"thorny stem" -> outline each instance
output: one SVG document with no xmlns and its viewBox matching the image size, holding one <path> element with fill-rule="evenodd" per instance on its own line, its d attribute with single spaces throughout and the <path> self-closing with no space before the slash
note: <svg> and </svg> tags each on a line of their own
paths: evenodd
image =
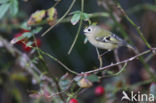
<svg viewBox="0 0 156 103">
<path fill-rule="evenodd" d="M 76 75 L 80 74 L 72 70 L 64 64 L 59 60 L 53 56 L 45 52 L 40 49 L 39 50 L 40 52 L 45 55 L 49 57 L 55 61 L 63 67 L 68 71 Z"/>
<path fill-rule="evenodd" d="M 82 25 L 82 15 L 84 8 L 84 0 L 81 0 L 81 13 L 79 26 L 74 40 L 68 52 L 68 56 L 70 54 L 78 38 Z"/>
<path fill-rule="evenodd" d="M 150 48 L 153 50 L 148 50 L 138 54 L 132 57 L 127 59 L 120 62 L 118 62 L 114 64 L 109 65 L 101 68 L 89 71 L 83 73 L 88 74 L 98 72 L 106 69 L 112 67 L 123 64 L 123 63 L 127 63 L 134 60 L 135 59 L 146 54 L 150 52 L 155 52 L 156 50 L 156 48 Z M 64 64 L 56 58 L 49 54 L 39 49 L 42 54 L 46 55 L 58 63 L 62 66 L 67 70 L 72 73 L 76 75 L 82 75 L 74 71 L 69 68 Z"/>
<path fill-rule="evenodd" d="M 46 30 L 41 36 L 43 36 L 47 33 L 55 26 L 61 22 L 68 14 L 72 8 L 73 6 L 76 1 L 77 0 L 73 0 L 67 11 L 65 13 L 57 22 Z"/>
<path fill-rule="evenodd" d="M 35 46 L 36 46 L 39 57 L 41 59 L 41 63 L 44 67 L 46 69 L 44 69 L 48 74 L 48 69 L 44 61 L 44 59 L 40 52 L 39 47 L 38 49 L 37 41 L 35 37 L 35 35 L 33 35 L 34 40 L 35 42 Z M 59 93 L 61 91 L 60 87 L 56 78 L 57 77 L 55 77 L 52 75 L 50 75 L 55 83 L 56 85 L 56 87 Z M 60 99 L 65 103 L 65 101 L 62 95 L 63 94 L 59 94 Z"/>
<path fill-rule="evenodd" d="M 150 52 L 151 52 L 151 50 L 146 50 L 148 51 L 145 51 L 141 53 L 130 58 L 122 61 L 121 62 L 117 62 L 117 63 L 106 66 L 98 69 L 92 70 L 84 73 L 86 73 L 87 74 L 101 71 L 106 69 L 112 67 L 125 63 L 127 63 L 134 60 L 135 59 Z M 156 51 L 156 48 L 152 48 L 152 52 L 153 51 Z"/>
<path fill-rule="evenodd" d="M 37 44 L 37 40 L 34 34 L 33 33 L 33 37 L 35 44 L 35 49 L 37 49 L 37 52 L 39 56 L 39 60 L 40 58 L 41 60 L 42 63 L 41 63 L 44 67 L 46 72 L 48 72 L 48 69 L 43 59 L 44 59 L 40 52 L 40 51 Z M 61 89 L 60 89 L 57 79 L 52 75 L 50 75 L 55 83 L 56 85 L 57 90 L 60 92 Z M 65 101 L 62 95 L 60 94 L 59 93 L 60 100 L 61 98 L 64 103 L 65 103 Z M 40 72 L 40 74 L 41 74 L 41 73 Z"/>
<path fill-rule="evenodd" d="M 121 6 L 119 2 L 117 2 L 117 6 L 121 11 L 125 18 L 129 21 L 132 26 L 133 24 L 133 26 L 137 31 L 141 38 L 149 49 L 151 49 L 151 47 L 147 40 L 144 38 L 143 34 L 140 29 L 140 27 L 135 24 L 129 17 Z"/>
<path fill-rule="evenodd" d="M 151 49 L 151 46 L 150 45 L 144 37 L 143 34 L 140 29 L 128 16 L 124 10 L 121 6 L 119 2 L 117 2 L 117 0 L 115 2 L 117 6 L 121 11 L 124 16 L 130 23 L 137 31 L 141 38 L 149 49 Z M 152 78 L 154 77 L 152 71 L 151 73 L 150 68 L 148 64 L 144 62 L 143 58 L 140 56 L 139 59 L 140 61 L 144 66 L 146 70 L 150 75 Z"/>
</svg>

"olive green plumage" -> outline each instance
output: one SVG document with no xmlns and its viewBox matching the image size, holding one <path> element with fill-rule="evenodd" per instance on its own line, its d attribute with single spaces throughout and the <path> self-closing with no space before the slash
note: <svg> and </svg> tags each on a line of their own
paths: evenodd
<svg viewBox="0 0 156 103">
<path fill-rule="evenodd" d="M 89 42 L 93 45 L 98 48 L 109 50 L 112 50 L 121 46 L 131 46 L 125 42 L 127 41 L 125 41 L 116 35 L 107 30 L 104 29 L 99 26 L 92 25 L 84 29 L 84 33 L 86 36 Z"/>
</svg>

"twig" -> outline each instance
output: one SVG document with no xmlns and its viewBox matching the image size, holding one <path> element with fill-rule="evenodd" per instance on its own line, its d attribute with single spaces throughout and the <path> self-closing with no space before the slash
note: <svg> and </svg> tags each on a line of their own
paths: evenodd
<svg viewBox="0 0 156 103">
<path fill-rule="evenodd" d="M 43 36 L 48 32 L 55 26 L 61 22 L 68 14 L 72 8 L 76 0 L 73 0 L 67 11 L 65 13 L 57 22 L 46 30 L 41 36 Z"/>
<path fill-rule="evenodd" d="M 118 54 L 118 49 L 115 49 L 114 51 L 114 55 L 116 62 L 120 62 L 120 60 Z M 119 71 L 122 67 L 122 65 L 118 65 Z"/>
<path fill-rule="evenodd" d="M 154 81 L 153 79 L 149 79 L 149 80 L 144 81 L 136 83 L 137 84 L 132 85 L 127 87 L 127 89 L 132 89 L 133 91 L 135 87 L 136 89 L 136 86 L 140 86 L 143 85 L 148 84 Z"/>
<path fill-rule="evenodd" d="M 101 68 L 89 71 L 85 72 L 87 74 L 101 71 L 106 69 L 112 67 L 125 63 L 127 63 L 134 60 L 135 59 L 150 52 L 151 52 L 151 50 L 146 50 L 148 51 L 145 51 L 128 59 L 124 60 L 120 62 L 118 62 L 114 64 L 109 65 Z M 153 52 L 154 51 L 156 51 L 156 48 L 151 48 Z"/>
<path fill-rule="evenodd" d="M 70 84 L 69 84 L 68 88 L 65 89 L 65 90 L 58 92 L 54 94 L 52 94 L 48 97 L 51 97 L 61 94 L 65 92 L 69 89 L 70 89 L 71 84 L 74 82 L 74 79 L 72 79 Z"/>
<path fill-rule="evenodd" d="M 34 34 L 33 33 L 33 38 L 35 43 L 35 47 L 36 47 L 38 55 L 39 55 L 39 59 L 41 59 L 41 63 L 44 67 L 46 69 L 44 69 L 48 74 L 48 68 L 45 63 L 44 60 L 44 59 L 40 52 L 39 48 L 37 44 L 37 40 Z M 55 84 L 58 91 L 59 93 L 60 91 L 61 90 L 57 80 L 56 77 L 55 77 L 52 75 L 49 76 L 52 77 L 53 80 Z M 65 103 L 65 101 L 62 94 L 59 94 L 60 99 Z"/>
<path fill-rule="evenodd" d="M 39 56 L 39 59 L 43 59 L 43 57 L 40 52 L 37 44 L 37 40 L 34 34 L 33 33 L 33 37 L 35 44 L 36 49 L 37 47 L 37 52 Z"/>
<path fill-rule="evenodd" d="M 80 74 L 72 70 L 64 64 L 59 60 L 53 56 L 45 52 L 40 49 L 39 50 L 40 52 L 45 55 L 49 57 L 55 61 L 63 67 L 68 71 L 76 75 Z"/>
<path fill-rule="evenodd" d="M 103 61 L 101 56 L 97 47 L 96 46 L 96 50 L 99 62 L 100 66 L 99 67 L 100 69 L 103 65 Z"/>
<path fill-rule="evenodd" d="M 56 7 L 59 3 L 60 1 L 61 3 L 61 0 L 57 0 L 53 7 Z"/>
<path fill-rule="evenodd" d="M 125 69 L 128 63 L 126 62 L 124 65 L 117 73 L 113 74 L 100 77 L 100 78 L 109 77 L 117 76 L 122 73 Z"/>
<path fill-rule="evenodd" d="M 88 13 L 88 16 L 91 20 L 91 18 L 102 17 L 108 18 L 110 15 L 106 12 L 96 12 L 94 13 Z M 57 25 L 63 23 L 68 23 L 69 22 L 70 23 L 72 16 L 68 16 L 70 17 L 67 17 L 60 21 Z M 35 24 L 32 26 L 35 26 L 47 24 L 47 22 L 48 21 L 44 20 L 42 21 L 41 22 L 41 23 Z M 20 27 L 20 25 L 17 26 Z M 13 26 L 15 27 L 14 24 Z M 12 25 L 11 23 L 10 25 Z"/>
<path fill-rule="evenodd" d="M 107 12 L 97 12 L 93 13 L 89 13 L 88 16 L 91 20 L 91 18 L 101 17 L 105 17 L 106 18 L 110 16 Z M 59 23 L 63 23 L 70 22 L 70 21 L 72 17 L 71 16 L 66 18 L 65 18 Z"/>
<path fill-rule="evenodd" d="M 80 19 L 80 21 L 78 29 L 76 35 L 70 48 L 68 52 L 68 56 L 70 54 L 78 38 L 82 25 L 82 19 Z"/>
<path fill-rule="evenodd" d="M 126 10 L 128 14 L 133 14 L 142 10 L 146 11 L 144 10 L 150 10 L 155 12 L 156 10 L 156 5 L 150 4 L 139 4 L 135 6 L 127 10 Z"/>
<path fill-rule="evenodd" d="M 84 8 L 84 0 L 81 0 L 81 13 L 79 26 L 74 40 L 68 52 L 68 56 L 70 54 L 78 38 L 82 25 L 82 15 Z"/>
<path fill-rule="evenodd" d="M 128 89 L 132 90 L 136 89 L 135 88 L 140 86 L 143 85 L 148 84 L 154 81 L 153 79 L 148 79 L 150 80 L 142 81 L 132 85 L 128 85 L 120 88 L 116 88 L 115 92 L 113 93 L 117 93 L 118 91 L 125 90 L 130 90 Z"/>
<path fill-rule="evenodd" d="M 153 73 L 150 71 L 150 66 L 144 60 L 141 56 L 139 57 L 140 62 L 144 65 L 145 68 L 148 73 L 153 78 Z M 115 22 L 119 26 L 123 35 L 125 38 L 128 38 L 127 33 L 124 30 L 121 24 L 117 22 L 115 18 L 114 15 L 112 15 L 111 11 L 110 14 L 112 18 Z M 131 22 L 130 23 L 132 23 L 133 25 L 136 25 L 134 27 L 136 26 L 137 27 L 137 25 L 127 15 L 125 12 L 122 8 L 120 9 L 124 16 L 127 17 L 126 19 L 128 18 L 128 20 L 130 20 Z M 117 2 L 117 0 L 115 1 L 117 5 L 117 7 L 119 5 L 121 7 L 120 4 Z M 136 50 L 134 49 L 134 51 L 137 54 L 138 52 L 137 48 Z M 142 32 L 140 31 L 140 29 L 138 29 L 142 35 L 143 36 Z M 145 38 L 143 37 L 143 38 Z M 132 42 L 130 41 L 132 43 Z M 139 32 L 138 32 L 139 33 Z M 139 34 L 140 35 L 140 34 Z M 146 39 L 145 39 L 146 40 Z"/>
<path fill-rule="evenodd" d="M 130 23 L 137 31 L 141 38 L 149 49 L 151 49 L 151 47 L 147 40 L 144 38 L 143 34 L 140 29 L 140 27 L 135 24 L 129 17 L 121 6 L 119 2 L 115 2 L 117 3 L 117 6 L 121 11 L 124 16 Z"/>
</svg>

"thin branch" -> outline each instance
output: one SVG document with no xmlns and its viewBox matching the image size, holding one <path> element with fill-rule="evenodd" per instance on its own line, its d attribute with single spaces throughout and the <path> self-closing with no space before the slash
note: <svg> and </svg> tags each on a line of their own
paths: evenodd
<svg viewBox="0 0 156 103">
<path fill-rule="evenodd" d="M 68 56 L 70 54 L 78 38 L 82 25 L 82 19 L 80 19 L 80 21 L 78 29 L 76 35 L 70 48 L 68 52 Z"/>
<path fill-rule="evenodd" d="M 35 44 L 36 49 L 37 47 L 37 52 L 39 56 L 39 60 L 40 58 L 42 61 L 43 57 L 40 52 L 39 49 L 38 45 L 37 44 L 37 40 L 34 34 L 33 35 L 34 42 Z"/>
<path fill-rule="evenodd" d="M 114 16 L 110 10 L 109 13 L 110 11 L 110 15 L 116 24 L 120 27 L 121 33 L 124 37 L 124 38 L 129 39 L 127 34 L 123 28 L 123 26 L 121 24 L 117 22 L 116 18 Z M 153 78 L 153 74 L 150 70 L 150 66 L 146 63 L 142 57 L 140 55 L 139 59 L 140 61 L 144 66 L 149 75 Z M 132 50 L 137 54 L 138 54 L 138 52 L 137 48 Z M 134 44 L 131 40 L 130 43 Z M 127 15 L 125 12 L 124 10 L 124 14 Z M 117 3 L 116 1 L 118 0 L 114 1 Z M 131 21 L 133 22 L 132 19 Z M 122 10 L 123 10 L 123 9 L 122 8 Z M 123 12 L 122 11 L 122 13 L 123 13 Z M 135 24 L 135 23 L 134 22 L 134 24 Z"/>
<path fill-rule="evenodd" d="M 62 0 L 57 0 L 53 7 L 56 7 L 61 1 Z"/>
<path fill-rule="evenodd" d="M 41 36 L 43 36 L 47 33 L 55 26 L 61 22 L 68 14 L 72 8 L 73 6 L 76 1 L 77 0 L 73 0 L 67 11 L 65 13 L 57 22 L 46 30 Z"/>
<path fill-rule="evenodd" d="M 59 60 L 53 56 L 45 52 L 40 49 L 39 50 L 40 52 L 45 55 L 49 57 L 55 61 L 63 67 L 68 71 L 76 75 L 80 74 L 72 70 L 64 64 Z"/>
<path fill-rule="evenodd" d="M 148 84 L 152 82 L 154 82 L 154 80 L 152 79 L 148 79 L 150 80 L 142 81 L 132 85 L 128 85 L 120 88 L 116 88 L 115 92 L 113 93 L 117 93 L 119 91 L 124 90 L 122 89 L 126 90 L 130 90 L 128 89 L 133 90 L 137 87 Z"/>
<path fill-rule="evenodd" d="M 44 59 L 40 52 L 39 48 L 37 44 L 37 40 L 34 34 L 33 33 L 33 38 L 35 43 L 35 47 L 36 47 L 38 55 L 39 55 L 39 59 L 41 59 L 41 63 L 44 67 L 46 72 L 48 73 L 48 68 L 44 61 Z M 52 79 L 54 82 L 58 91 L 59 93 L 60 91 L 61 90 L 57 80 L 56 77 L 53 76 L 53 75 L 49 75 L 53 78 Z M 59 94 L 60 99 L 65 103 L 65 101 L 62 94 Z"/>
<path fill-rule="evenodd" d="M 79 26 L 74 40 L 68 52 L 68 56 L 70 54 L 77 40 L 82 26 L 82 20 L 83 22 L 82 18 L 82 14 L 84 9 L 84 0 L 81 0 L 81 13 Z"/>
<path fill-rule="evenodd" d="M 117 6 L 121 11 L 124 16 L 130 23 L 137 31 L 141 38 L 149 49 L 151 49 L 151 46 L 148 42 L 144 37 L 143 33 L 141 32 L 140 27 L 135 24 L 129 17 L 121 6 L 119 2 L 117 2 Z"/>
<path fill-rule="evenodd" d="M 118 49 L 115 49 L 114 51 L 114 55 L 116 62 L 120 62 L 120 60 L 118 54 Z M 122 65 L 118 65 L 119 71 L 122 67 Z"/>
<path fill-rule="evenodd" d="M 109 16 L 110 15 L 106 12 L 97 12 L 93 13 L 88 13 L 88 16 L 91 20 L 91 18 L 102 17 L 108 18 Z M 65 18 L 59 23 L 64 23 L 72 21 L 71 20 L 72 16 L 70 16 Z"/>
<path fill-rule="evenodd" d="M 120 62 L 118 62 L 114 64 L 109 65 L 101 68 L 89 71 L 85 72 L 87 74 L 101 71 L 106 69 L 112 67 L 125 63 L 127 63 L 134 60 L 135 59 L 150 52 L 156 51 L 156 48 L 151 48 L 151 50 L 148 50 L 143 52 L 128 59 L 124 60 Z"/>
<path fill-rule="evenodd" d="M 110 15 L 106 12 L 96 12 L 94 13 L 88 13 L 88 16 L 91 20 L 91 18 L 102 17 L 108 18 Z M 68 16 L 70 17 L 67 17 L 60 21 L 57 25 L 63 23 L 68 23 L 69 22 L 70 23 L 72 16 Z M 47 24 L 47 21 L 45 20 L 41 21 L 40 23 L 32 25 L 33 26 L 35 26 Z M 20 27 L 20 25 L 17 26 Z M 15 27 L 14 24 L 13 26 Z M 58 21 L 58 20 L 57 19 L 57 21 Z M 12 24 L 11 23 L 11 25 L 12 25 Z"/>
<path fill-rule="evenodd" d="M 124 65 L 117 73 L 113 74 L 100 77 L 100 79 L 106 77 L 110 77 L 117 76 L 122 73 L 125 69 L 128 63 L 126 62 Z"/>
<path fill-rule="evenodd" d="M 117 76 L 124 71 L 127 65 L 127 61 L 121 69 L 120 67 L 120 71 L 114 74 L 111 75 L 113 76 Z"/>
<path fill-rule="evenodd" d="M 103 65 L 103 62 L 102 57 L 99 52 L 98 48 L 96 46 L 96 50 L 99 62 L 100 66 L 99 67 L 100 69 Z"/>
<path fill-rule="evenodd" d="M 66 92 L 66 91 L 70 89 L 71 85 L 74 81 L 74 79 L 72 79 L 70 84 L 69 84 L 68 88 L 65 89 L 65 90 L 55 93 L 56 94 L 52 94 L 48 97 L 53 97 L 54 96 L 59 95 Z"/>
</svg>

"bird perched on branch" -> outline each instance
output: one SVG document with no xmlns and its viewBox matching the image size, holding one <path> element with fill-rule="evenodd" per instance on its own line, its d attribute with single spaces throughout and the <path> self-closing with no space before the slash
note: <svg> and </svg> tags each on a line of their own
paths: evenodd
<svg viewBox="0 0 156 103">
<path fill-rule="evenodd" d="M 129 48 L 134 49 L 134 47 L 133 47 L 127 43 L 127 42 L 111 32 L 100 27 L 101 26 L 94 25 L 92 25 L 84 29 L 84 33 L 87 39 L 90 43 L 96 47 L 101 49 L 105 49 L 109 51 L 113 50 L 121 46 L 125 46 Z"/>
</svg>

